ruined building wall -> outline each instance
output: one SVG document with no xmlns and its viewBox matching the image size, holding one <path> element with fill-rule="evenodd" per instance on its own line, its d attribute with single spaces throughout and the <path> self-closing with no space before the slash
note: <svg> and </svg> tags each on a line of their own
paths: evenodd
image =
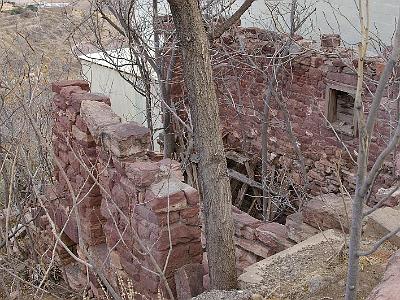
<svg viewBox="0 0 400 300">
<path fill-rule="evenodd" d="M 51 215 L 58 230 L 63 230 L 62 238 L 73 253 L 86 260 L 86 252 L 91 255 L 96 267 L 102 269 L 117 290 L 123 281 L 130 281 L 134 290 L 154 299 L 159 291 L 165 294 L 164 286 L 160 281 L 155 263 L 161 270 L 165 269 L 165 274 L 172 289 L 175 290 L 174 272 L 186 264 L 201 263 L 203 251 L 200 239 L 199 198 L 196 190 L 182 182 L 182 177 L 178 162 L 162 159 L 149 151 L 150 134 L 148 130 L 134 122 L 122 123 L 120 119 L 110 108 L 110 100 L 105 96 L 89 93 L 88 83 L 79 81 L 54 83 L 52 90 L 56 93 L 53 104 L 54 121 L 53 134 L 53 145 L 55 159 L 62 168 L 56 167 L 54 175 L 56 180 L 48 206 Z M 69 284 L 77 289 L 84 287 L 86 282 L 85 267 L 74 263 L 73 259 L 59 246 L 59 252 Z M 97 279 L 91 273 L 90 284 L 95 293 L 102 293 Z M 78 221 L 75 217 L 77 211 Z"/>
<path fill-rule="evenodd" d="M 287 109 L 293 133 L 305 158 L 308 179 L 310 183 L 310 192 L 315 195 L 322 193 L 339 192 L 340 180 L 351 192 L 355 186 L 355 165 L 348 153 L 357 161 L 358 137 L 346 131 L 337 131 L 338 136 L 346 146 L 347 151 L 326 121 L 330 90 L 337 90 L 351 94 L 355 93 L 357 80 L 355 70 L 357 66 L 357 54 L 340 46 L 340 36 L 333 35 L 322 38 L 322 47 L 315 48 L 311 41 L 296 37 L 296 43 L 293 47 L 292 54 L 280 76 L 278 89 L 282 94 L 282 106 L 272 99 L 270 112 L 268 148 L 271 154 L 270 165 L 285 172 L 295 184 L 301 185 L 301 173 L 297 156 L 285 124 L 284 107 Z M 238 27 L 213 43 L 212 54 L 215 83 L 220 104 L 220 113 L 223 135 L 226 149 L 232 149 L 259 161 L 261 157 L 261 124 L 264 100 L 273 63 L 272 58 L 286 38 L 258 28 L 242 28 Z M 371 158 L 375 158 L 387 143 L 390 132 L 391 120 L 396 120 L 397 108 L 385 98 L 379 114 L 370 150 Z M 367 112 L 371 97 L 369 91 L 374 92 L 384 65 L 383 59 L 371 58 L 366 61 L 366 75 L 364 95 L 365 111 Z M 181 68 L 179 62 L 175 69 L 172 91 L 172 99 L 183 115 L 186 108 Z M 386 163 L 378 179 L 378 186 L 389 185 L 394 181 L 392 157 Z M 388 90 L 386 96 L 396 92 Z"/>
<path fill-rule="evenodd" d="M 79 257 L 95 264 L 97 268 L 101 268 L 111 283 L 117 290 L 131 282 L 134 290 L 153 299 L 160 290 L 166 295 L 160 280 L 154 262 L 163 270 L 166 263 L 165 273 L 172 290 L 178 294 L 178 299 L 187 299 L 188 295 L 197 294 L 209 286 L 207 259 L 205 248 L 205 240 L 201 238 L 200 206 L 197 190 L 183 183 L 183 177 L 178 163 L 149 151 L 150 132 L 135 122 L 122 123 L 119 117 L 110 109 L 110 99 L 102 95 L 90 93 L 88 84 L 83 81 L 66 81 L 53 84 L 54 97 L 53 106 L 53 150 L 55 165 L 54 175 L 55 183 L 48 189 L 46 205 L 54 227 L 44 214 L 41 219 L 48 244 L 54 243 L 51 231 L 56 229 L 68 249 Z M 276 223 L 267 224 L 233 207 L 238 275 L 248 266 L 291 246 L 293 242 L 289 239 L 286 226 Z M 75 290 L 81 290 L 87 286 L 86 268 L 78 262 L 59 244 L 56 249 L 68 282 Z M 90 287 L 97 297 L 101 296 L 100 280 L 90 271 Z"/>
</svg>

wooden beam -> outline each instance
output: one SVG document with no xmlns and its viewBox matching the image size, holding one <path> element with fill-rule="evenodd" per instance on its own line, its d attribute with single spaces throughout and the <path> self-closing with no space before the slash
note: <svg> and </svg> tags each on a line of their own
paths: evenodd
<svg viewBox="0 0 400 300">
<path fill-rule="evenodd" d="M 230 169 L 228 169 L 228 175 L 229 177 L 237 180 L 243 183 L 245 183 L 249 186 L 260 189 L 260 190 L 264 190 L 261 183 L 249 178 L 245 175 L 234 170 Z M 278 194 L 268 189 L 264 189 L 272 195 L 277 196 Z"/>
</svg>

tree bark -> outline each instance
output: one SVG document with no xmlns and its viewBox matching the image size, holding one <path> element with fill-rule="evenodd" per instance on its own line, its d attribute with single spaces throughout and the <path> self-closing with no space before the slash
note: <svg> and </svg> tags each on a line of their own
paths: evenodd
<svg viewBox="0 0 400 300">
<path fill-rule="evenodd" d="M 198 176 L 203 205 L 206 239 L 206 244 L 209 266 L 209 272 L 212 289 L 220 289 L 227 290 L 237 288 L 237 276 L 235 266 L 235 251 L 233 239 L 234 233 L 231 206 L 231 192 L 223 143 L 221 138 L 218 105 L 213 79 L 209 49 L 209 43 L 202 19 L 200 9 L 196 0 L 168 0 L 179 39 L 179 43 L 183 60 L 185 85 L 187 89 L 193 124 L 195 149 L 200 158 L 198 165 Z"/>
</svg>

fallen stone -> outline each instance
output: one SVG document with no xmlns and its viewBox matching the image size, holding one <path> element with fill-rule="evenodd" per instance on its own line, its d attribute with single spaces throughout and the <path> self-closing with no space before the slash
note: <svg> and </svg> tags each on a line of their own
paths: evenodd
<svg viewBox="0 0 400 300">
<path fill-rule="evenodd" d="M 400 227 L 400 211 L 389 207 L 384 207 L 377 210 L 368 216 L 364 230 L 366 236 L 371 236 L 381 238 L 384 236 Z M 389 240 L 390 242 L 400 248 L 400 233 L 395 234 L 397 235 L 392 236 Z"/>
<path fill-rule="evenodd" d="M 382 204 L 386 206 L 393 207 L 399 205 L 400 197 L 400 190 L 398 190 L 392 194 L 392 195 Z M 376 201 L 378 202 L 382 200 L 384 198 L 391 192 L 392 188 L 387 189 L 383 188 L 380 188 L 376 194 Z"/>
<path fill-rule="evenodd" d="M 294 245 L 288 239 L 288 235 L 285 226 L 278 223 L 266 223 L 256 228 L 255 232 L 256 238 L 268 247 L 275 253 L 284 250 Z"/>
<path fill-rule="evenodd" d="M 288 238 L 296 242 L 297 243 L 299 243 L 314 235 L 319 233 L 320 231 L 317 229 L 303 222 L 303 217 L 301 212 L 298 212 L 287 216 L 285 225 L 287 230 Z"/>
<path fill-rule="evenodd" d="M 332 229 L 344 230 L 346 233 L 349 232 L 351 212 L 351 198 L 329 193 L 331 194 L 324 194 L 313 198 L 308 201 L 303 208 L 302 212 L 303 218 L 303 222 L 313 227 L 321 230 Z"/>
<path fill-rule="evenodd" d="M 236 237 L 235 240 L 235 244 L 243 249 L 260 257 L 265 258 L 269 257 L 270 256 L 274 253 L 273 250 L 266 246 L 256 242 Z"/>
<path fill-rule="evenodd" d="M 366 300 L 398 300 L 400 297 L 400 251 L 397 251 L 390 259 L 387 265 L 386 270 L 384 274 L 382 282 L 377 286 L 376 286 Z"/>
<path fill-rule="evenodd" d="M 292 290 L 294 285 L 298 286 L 301 291 L 303 286 L 308 284 L 317 273 L 316 272 L 326 267 L 326 271 L 330 270 L 326 259 L 336 254 L 342 246 L 343 240 L 343 235 L 339 232 L 331 229 L 320 233 L 311 237 L 304 241 L 254 264 L 245 269 L 245 272 L 239 276 L 239 286 L 244 289 L 249 289 L 262 293 L 266 291 L 276 290 L 276 286 L 280 286 L 282 290 L 276 291 L 284 294 L 286 286 Z"/>
<path fill-rule="evenodd" d="M 231 291 L 211 290 L 213 291 L 208 291 L 199 295 L 199 296 L 191 299 L 193 300 L 248 300 L 252 299 L 253 294 L 249 291 L 237 290 Z"/>
<path fill-rule="evenodd" d="M 200 294 L 204 291 L 203 284 L 203 268 L 201 264 L 197 263 L 198 264 L 192 264 L 186 265 L 178 269 L 174 275 L 175 279 L 177 298 L 179 300 L 186 300 L 196 296 Z"/>
</svg>

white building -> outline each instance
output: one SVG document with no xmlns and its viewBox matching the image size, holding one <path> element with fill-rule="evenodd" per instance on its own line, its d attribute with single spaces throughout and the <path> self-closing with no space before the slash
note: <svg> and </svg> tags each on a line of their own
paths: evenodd
<svg viewBox="0 0 400 300">
<path fill-rule="evenodd" d="M 79 56 L 82 67 L 82 74 L 91 84 L 91 91 L 97 93 L 101 93 L 110 97 L 113 111 L 121 117 L 125 121 L 135 121 L 140 124 L 147 127 L 146 114 L 146 98 L 132 87 L 133 86 L 125 79 L 132 80 L 136 80 L 138 85 L 142 84 L 140 77 L 132 74 L 139 74 L 136 66 L 132 66 L 129 57 L 128 49 L 124 48 L 110 51 L 105 54 L 101 52 L 88 54 Z M 161 107 L 159 101 L 152 104 L 152 119 L 154 131 L 153 139 L 156 152 L 160 150 L 157 140 L 159 136 L 162 126 Z M 154 74 L 153 76 L 152 91 L 153 95 L 158 95 L 158 90 Z M 157 96 L 152 99 L 160 99 Z"/>
</svg>

